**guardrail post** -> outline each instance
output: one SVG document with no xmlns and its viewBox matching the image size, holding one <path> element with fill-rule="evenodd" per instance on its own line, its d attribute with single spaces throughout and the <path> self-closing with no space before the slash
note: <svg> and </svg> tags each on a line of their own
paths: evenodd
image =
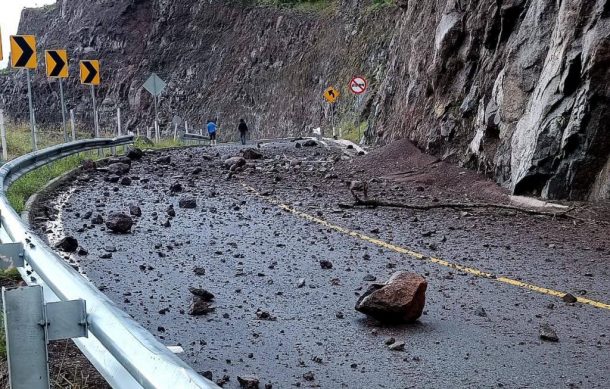
<svg viewBox="0 0 610 389">
<path fill-rule="evenodd" d="M 178 123 L 175 123 L 174 134 L 174 142 L 178 141 L 177 140 L 178 127 Z"/>
<path fill-rule="evenodd" d="M 7 141 L 6 137 L 6 133 L 4 123 L 4 114 L 2 109 L 0 109 L 0 132 L 2 151 L 2 157 L 3 161 L 7 161 L 8 159 Z"/>
<path fill-rule="evenodd" d="M 2 292 L 10 383 L 12 389 L 49 389 L 49 375 L 47 345 L 50 340 L 68 339 L 88 336 L 88 329 L 86 309 L 86 304 L 84 300 L 63 301 L 45 304 L 42 287 L 37 285 L 8 290 L 3 287 Z"/>
</svg>

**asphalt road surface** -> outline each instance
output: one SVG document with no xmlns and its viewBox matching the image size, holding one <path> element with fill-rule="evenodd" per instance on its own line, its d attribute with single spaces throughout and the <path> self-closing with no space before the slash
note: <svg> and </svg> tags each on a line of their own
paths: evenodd
<svg viewBox="0 0 610 389">
<path fill-rule="evenodd" d="M 40 232 L 53 244 L 66 235 L 74 236 L 89 254 L 65 256 L 118 305 L 168 345 L 181 345 L 186 352 L 180 356 L 201 372 L 211 372 L 214 380 L 229 378 L 223 387 L 238 388 L 237 376 L 254 375 L 275 388 L 306 387 L 337 388 L 448 388 L 452 387 L 561 388 L 610 388 L 610 305 L 608 226 L 600 224 L 490 209 L 463 211 L 444 208 L 425 211 L 389 208 L 347 208 L 339 204 L 353 202 L 344 180 L 374 178 L 355 168 L 360 157 L 354 151 L 335 147 L 295 147 L 295 142 L 261 144 L 264 160 L 249 161 L 246 170 L 229 177 L 222 158 L 239 154 L 241 148 L 235 145 L 151 153 L 131 165 L 131 186 L 106 182 L 107 172 L 89 172 L 52 195 L 47 204 L 60 212 L 55 220 L 38 219 Z M 415 325 L 388 326 L 354 311 L 356 299 L 374 278 L 382 282 L 399 269 L 423 274 L 429 281 L 425 313 Z M 414 203 L 445 202 L 442 189 L 374 179 L 371 185 L 379 197 Z M 111 234 L 103 224 L 91 223 L 98 214 L 105 220 L 111 210 L 127 212 L 134 203 L 143 210 L 129 235 Z M 204 316 L 189 316 L 190 287 L 201 287 L 215 294 L 215 310 Z M 540 327 L 546 323 L 556 330 L 559 342 L 540 340 Z M 179 209 L 178 200 L 187 195 L 197 198 L 197 209 Z M 390 337 L 406 342 L 405 351 L 391 351 L 384 343 Z M 581 302 L 567 304 L 554 291 L 574 294 Z M 161 154 L 172 157 L 169 165 L 154 162 Z M 333 269 L 322 269 L 319 260 L 331 260 Z M 170 185 L 180 182 L 183 192 L 172 193 Z M 256 311 L 268 312 L 273 320 L 261 320 Z M 171 203 L 177 215 L 169 218 L 166 211 Z M 194 274 L 195 267 L 206 269 L 203 275 Z"/>
</svg>

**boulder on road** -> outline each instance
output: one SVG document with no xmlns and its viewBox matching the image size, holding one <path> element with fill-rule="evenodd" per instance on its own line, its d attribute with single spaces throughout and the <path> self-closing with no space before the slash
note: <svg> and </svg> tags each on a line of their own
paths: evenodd
<svg viewBox="0 0 610 389">
<path fill-rule="evenodd" d="M 263 154 L 253 148 L 248 148 L 242 152 L 243 158 L 250 160 L 262 159 L 263 158 Z"/>
<path fill-rule="evenodd" d="M 132 205 L 129 207 L 130 213 L 133 217 L 134 216 L 138 217 L 142 215 L 142 212 L 140 207 L 136 205 Z"/>
<path fill-rule="evenodd" d="M 54 246 L 58 249 L 65 252 L 74 252 L 78 249 L 79 245 L 77 239 L 73 238 L 75 237 L 68 236 L 63 238 Z"/>
<path fill-rule="evenodd" d="M 121 234 L 129 233 L 133 224 L 133 221 L 131 217 L 123 213 L 114 212 L 109 215 L 106 222 L 106 227 L 112 231 L 116 233 L 123 233 Z"/>
<path fill-rule="evenodd" d="M 421 315 L 425 305 L 425 294 L 427 287 L 427 281 L 422 276 L 412 273 L 404 272 L 400 271 L 393 274 L 385 284 L 373 284 L 369 288 L 358 300 L 356 304 L 355 309 L 360 312 L 371 316 L 381 321 L 394 323 L 399 322 L 415 322 Z"/>
<path fill-rule="evenodd" d="M 127 152 L 126 157 L 132 160 L 138 160 L 142 158 L 144 154 L 142 150 L 138 148 L 129 148 Z"/>
<path fill-rule="evenodd" d="M 114 175 L 118 175 L 120 176 L 126 174 L 130 171 L 130 165 L 127 164 L 122 162 L 118 162 L 108 165 L 107 170 L 110 173 Z"/>
<path fill-rule="evenodd" d="M 246 164 L 246 159 L 242 157 L 236 156 L 238 157 L 232 157 L 225 160 L 224 163 L 225 167 L 231 169 L 235 166 L 235 168 L 243 166 Z"/>
<path fill-rule="evenodd" d="M 164 156 L 157 158 L 155 161 L 156 164 L 170 164 L 171 160 L 171 157 L 169 156 Z"/>
<path fill-rule="evenodd" d="M 180 208 L 189 209 L 193 209 L 197 207 L 196 199 L 191 197 L 182 197 L 179 201 L 179 206 Z"/>
<path fill-rule="evenodd" d="M 316 140 L 310 139 L 302 143 L 302 146 L 307 147 L 314 147 L 318 146 L 318 142 Z"/>
</svg>

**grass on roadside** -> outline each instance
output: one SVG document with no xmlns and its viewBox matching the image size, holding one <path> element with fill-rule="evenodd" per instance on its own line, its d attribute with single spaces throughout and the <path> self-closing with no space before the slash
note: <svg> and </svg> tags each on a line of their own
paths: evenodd
<svg viewBox="0 0 610 389">
<path fill-rule="evenodd" d="M 93 151 L 73 155 L 56 161 L 28 173 L 13 183 L 9 188 L 7 192 L 7 197 L 12 207 L 19 213 L 23 211 L 26 203 L 30 196 L 42 189 L 49 181 L 69 171 L 78 167 L 85 159 L 97 159 L 97 152 Z"/>
</svg>

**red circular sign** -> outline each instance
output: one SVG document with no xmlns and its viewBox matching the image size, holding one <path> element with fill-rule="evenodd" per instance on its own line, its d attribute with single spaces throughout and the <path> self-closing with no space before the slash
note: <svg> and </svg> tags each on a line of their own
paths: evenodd
<svg viewBox="0 0 610 389">
<path fill-rule="evenodd" d="M 368 86 L 367 80 L 364 77 L 359 76 L 352 78 L 352 79 L 349 84 L 349 87 L 352 93 L 359 95 L 365 92 Z"/>
</svg>

